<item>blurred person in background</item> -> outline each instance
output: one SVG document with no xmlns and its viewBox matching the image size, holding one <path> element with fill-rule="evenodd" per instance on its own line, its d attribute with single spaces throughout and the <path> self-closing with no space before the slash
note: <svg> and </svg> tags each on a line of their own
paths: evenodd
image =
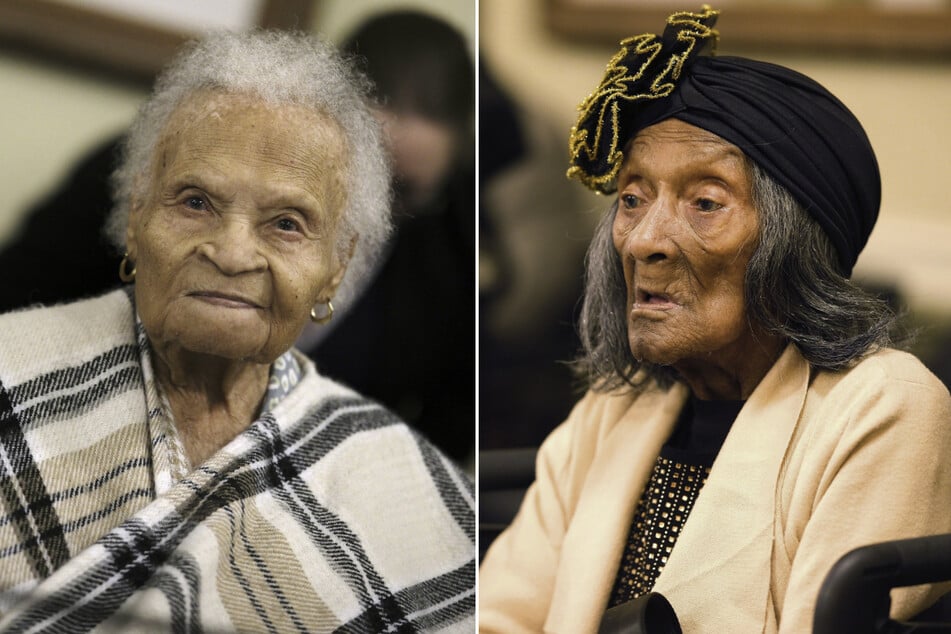
<svg viewBox="0 0 951 634">
<path fill-rule="evenodd" d="M 579 345 L 574 326 L 582 285 L 584 252 L 592 230 L 591 215 L 579 212 L 583 205 L 576 189 L 561 174 L 563 141 L 543 118 L 523 109 L 499 84 L 484 61 L 480 64 L 479 207 L 479 331 L 480 451 L 516 447 L 537 447 L 553 428 L 553 421 L 564 419 L 579 395 L 568 361 L 576 355 Z"/>
<path fill-rule="evenodd" d="M 394 233 L 367 285 L 360 289 L 353 305 L 344 308 L 343 319 L 324 338 L 316 327 L 304 332 L 300 345 L 314 354 L 323 372 L 385 403 L 455 459 L 464 460 L 473 453 L 475 437 L 475 283 L 474 66 L 464 37 L 441 19 L 412 10 L 377 15 L 356 29 L 341 48 L 355 57 L 375 84 L 378 106 L 374 113 L 382 124 L 394 172 Z"/>
<path fill-rule="evenodd" d="M 122 258 L 103 233 L 104 222 L 112 205 L 109 177 L 116 165 L 122 136 L 104 140 L 78 161 L 65 179 L 55 190 L 31 207 L 24 215 L 24 222 L 0 251 L 0 313 L 34 304 L 47 304 L 69 301 L 97 294 L 117 286 L 119 281 L 114 274 Z"/>
</svg>

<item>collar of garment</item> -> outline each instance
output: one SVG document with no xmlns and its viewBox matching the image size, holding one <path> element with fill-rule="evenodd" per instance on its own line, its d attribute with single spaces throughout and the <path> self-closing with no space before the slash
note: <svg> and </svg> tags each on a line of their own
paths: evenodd
<svg viewBox="0 0 951 634">
<path fill-rule="evenodd" d="M 152 461 L 153 478 L 156 496 L 162 495 L 176 482 L 197 466 L 190 463 L 176 426 L 170 405 L 155 376 L 150 344 L 147 335 L 137 312 L 135 316 L 135 327 L 145 390 Z M 267 415 L 297 386 L 301 378 L 301 367 L 289 349 L 272 363 L 265 395 L 257 419 Z"/>
</svg>

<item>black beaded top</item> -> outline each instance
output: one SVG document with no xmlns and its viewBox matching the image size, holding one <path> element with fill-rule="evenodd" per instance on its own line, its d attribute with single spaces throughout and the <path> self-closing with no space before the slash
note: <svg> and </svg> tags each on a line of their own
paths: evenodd
<svg viewBox="0 0 951 634">
<path fill-rule="evenodd" d="M 672 550 L 732 424 L 743 405 L 744 401 L 704 401 L 691 397 L 682 411 L 675 430 L 662 449 L 639 502 L 635 508 L 630 531 L 621 560 L 609 602 L 609 607 L 628 601 L 651 591 Z"/>
</svg>

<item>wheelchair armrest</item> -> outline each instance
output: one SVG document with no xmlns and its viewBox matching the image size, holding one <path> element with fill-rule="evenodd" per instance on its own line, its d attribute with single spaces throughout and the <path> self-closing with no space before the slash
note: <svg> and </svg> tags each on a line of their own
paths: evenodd
<svg viewBox="0 0 951 634">
<path fill-rule="evenodd" d="M 918 631 L 951 632 L 951 623 L 945 627 L 895 623 L 889 617 L 891 604 L 890 591 L 894 588 L 951 580 L 951 533 L 932 536 L 886 542 L 858 548 L 844 555 L 831 569 L 822 585 L 816 604 L 813 634 L 835 634 L 843 632 L 883 632 L 894 633 Z"/>
</svg>

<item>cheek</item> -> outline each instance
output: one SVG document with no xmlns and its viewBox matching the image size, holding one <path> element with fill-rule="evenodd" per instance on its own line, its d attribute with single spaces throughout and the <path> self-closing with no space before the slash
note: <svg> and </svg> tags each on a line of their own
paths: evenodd
<svg viewBox="0 0 951 634">
<path fill-rule="evenodd" d="M 615 247 L 621 264 L 621 274 L 623 278 L 623 283 L 626 291 L 628 307 L 632 303 L 633 299 L 632 293 L 634 292 L 633 287 L 634 272 L 635 264 L 631 258 L 624 257 L 623 252 L 620 248 Z"/>
<path fill-rule="evenodd" d="M 710 318 L 723 327 L 732 330 L 745 327 L 746 306 L 742 288 L 738 289 L 731 285 L 723 288 L 713 296 L 706 312 Z"/>
<path fill-rule="evenodd" d="M 626 224 L 616 218 L 612 226 L 612 241 L 615 252 L 621 260 L 626 280 L 629 279 L 631 271 L 628 270 L 630 258 L 625 257 L 626 251 L 626 235 L 629 231 Z"/>
<path fill-rule="evenodd" d="M 172 290 L 172 283 L 175 272 L 175 263 L 183 261 L 185 257 L 181 243 L 167 239 L 166 232 L 156 231 L 154 224 L 146 223 L 141 228 L 137 245 L 138 249 L 136 256 L 136 284 L 137 298 L 141 292 L 143 306 Z"/>
<path fill-rule="evenodd" d="M 617 254 L 623 259 L 624 247 L 624 242 L 622 234 L 617 222 L 615 222 L 612 228 L 612 239 L 614 248 Z"/>
<path fill-rule="evenodd" d="M 138 237 L 137 241 L 139 253 L 136 264 L 154 268 L 159 271 L 166 270 L 173 267 L 176 262 L 180 262 L 185 258 L 186 254 L 194 248 L 190 243 L 194 240 L 195 234 L 194 228 L 189 229 L 178 225 L 159 210 L 150 212 L 138 227 L 136 233 Z"/>
<path fill-rule="evenodd" d="M 748 329 L 746 302 L 744 290 L 744 279 L 745 267 L 733 269 L 723 270 L 709 288 L 702 312 L 701 319 L 708 324 L 711 331 L 711 336 L 717 339 L 731 339 Z"/>
<path fill-rule="evenodd" d="M 271 267 L 277 299 L 285 316 L 292 319 L 301 314 L 308 315 L 311 307 L 318 302 L 321 291 L 330 279 L 331 258 L 319 254 L 313 255 L 308 253 L 285 259 Z"/>
<path fill-rule="evenodd" d="M 615 212 L 611 228 L 613 244 L 615 249 L 619 254 L 623 253 L 625 242 L 625 236 L 630 232 L 631 226 L 631 220 L 623 216 L 620 210 Z"/>
<path fill-rule="evenodd" d="M 281 313 L 276 317 L 293 319 L 297 313 L 302 312 L 303 308 L 309 302 L 309 289 L 304 272 L 292 267 L 280 269 L 272 269 L 272 274 L 275 298 L 275 304 Z"/>
</svg>

